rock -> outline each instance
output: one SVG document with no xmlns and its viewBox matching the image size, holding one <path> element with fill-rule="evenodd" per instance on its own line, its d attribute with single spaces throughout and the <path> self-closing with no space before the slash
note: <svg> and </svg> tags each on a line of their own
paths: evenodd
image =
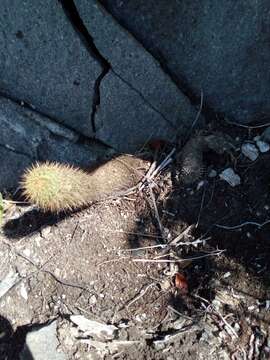
<svg viewBox="0 0 270 360">
<path fill-rule="evenodd" d="M 267 127 L 262 134 L 260 138 L 260 140 L 270 143 L 270 127 Z"/>
<path fill-rule="evenodd" d="M 260 152 L 263 153 L 268 152 L 270 149 L 270 145 L 266 142 L 259 140 L 258 141 L 257 139 L 256 144 Z"/>
<path fill-rule="evenodd" d="M 103 323 L 88 319 L 81 315 L 72 315 L 70 318 L 71 321 L 78 326 L 81 331 L 84 332 L 85 337 L 86 336 L 96 337 L 102 340 L 111 340 L 115 338 L 119 329 L 115 326 L 113 325 L 103 324 Z"/>
<path fill-rule="evenodd" d="M 217 171 L 213 169 L 209 172 L 208 177 L 211 178 L 215 178 L 217 175 Z"/>
<path fill-rule="evenodd" d="M 58 349 L 59 344 L 58 341 L 57 336 L 56 321 L 53 321 L 52 323 L 43 327 L 38 330 L 27 333 L 25 343 L 24 349 L 20 355 L 20 359 L 23 360 L 33 359 L 34 360 L 65 360 L 67 359 L 64 353 Z"/>
<path fill-rule="evenodd" d="M 173 139 L 176 131 L 165 121 L 161 115 L 150 107 L 148 105 L 137 92 L 130 87 L 111 71 L 103 80 L 100 91 L 101 95 L 101 102 L 100 107 L 96 115 L 96 119 L 97 137 L 107 144 L 109 144 L 119 151 L 124 152 L 136 151 L 144 146 L 151 138 L 168 139 Z"/>
<path fill-rule="evenodd" d="M 232 168 L 228 168 L 224 170 L 223 171 L 219 176 L 220 178 L 221 179 L 227 182 L 230 186 L 234 187 L 241 184 L 241 180 L 238 174 L 236 174 Z"/>
<path fill-rule="evenodd" d="M 0 91 L 14 98 L 32 105 L 41 112 L 50 116 L 60 122 L 88 136 L 92 136 L 93 132 L 90 118 L 94 93 L 94 83 L 102 71 L 101 65 L 91 57 L 88 51 L 75 31 L 66 16 L 59 1 L 39 0 L 29 0 L 18 3 L 7 0 L 2 0 L 0 11 L 1 36 L 0 41 L 0 70 L 1 76 Z"/>
<path fill-rule="evenodd" d="M 111 66 L 111 71 L 103 79 L 101 83 L 101 103 L 96 115 L 96 126 L 98 130 L 97 137 L 102 140 L 122 151 L 137 149 L 151 138 L 156 138 L 162 134 L 162 139 L 171 140 L 177 129 L 181 136 L 189 130 L 196 117 L 197 112 L 190 103 L 188 98 L 182 93 L 167 74 L 161 68 L 156 60 L 94 0 L 75 0 L 79 14 L 93 40 L 99 52 Z"/>
<path fill-rule="evenodd" d="M 269 19 L 270 11 L 270 3 L 266 0 L 259 0 L 255 2 L 248 2 L 244 0 L 234 1 L 220 1 L 204 0 L 185 1 L 173 0 L 168 1 L 160 0 L 101 0 L 114 17 L 144 45 L 187 93 L 200 97 L 201 89 L 204 93 L 205 104 L 216 112 L 223 113 L 232 120 L 241 123 L 246 123 L 264 118 L 270 114 L 270 71 L 269 67 L 270 57 L 270 48 L 266 45 L 270 35 Z"/>
<path fill-rule="evenodd" d="M 8 291 L 20 281 L 20 278 L 19 273 L 14 271 L 10 271 L 0 282 L 0 298 L 4 296 Z"/>
<path fill-rule="evenodd" d="M 78 142 L 79 138 L 75 132 L 53 122 L 49 119 L 33 111 L 28 110 L 7 99 L 0 97 L 0 160 L 1 164 L 0 185 L 0 189 L 8 189 L 18 187 L 18 182 L 25 168 L 30 166 L 31 163 L 48 160 L 69 163 L 79 166 L 86 167 L 96 164 L 97 160 L 112 152 L 99 144 L 94 143 L 87 145 Z"/>
<path fill-rule="evenodd" d="M 257 148 L 254 144 L 249 143 L 245 143 L 241 146 L 241 150 L 242 154 L 252 161 L 254 161 L 258 158 L 259 154 L 259 152 Z"/>
</svg>

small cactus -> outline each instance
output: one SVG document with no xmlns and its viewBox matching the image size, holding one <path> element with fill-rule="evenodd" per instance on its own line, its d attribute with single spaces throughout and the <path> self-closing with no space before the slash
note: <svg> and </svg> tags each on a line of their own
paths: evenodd
<svg viewBox="0 0 270 360">
<path fill-rule="evenodd" d="M 130 187 L 135 185 L 139 178 L 139 174 L 135 171 L 137 166 L 140 164 L 140 160 L 136 158 L 128 156 L 120 156 L 120 157 L 109 161 L 92 172 L 88 173 L 78 168 L 73 167 L 69 165 L 47 162 L 42 164 L 38 163 L 27 170 L 23 176 L 21 184 L 24 195 L 29 202 L 36 204 L 42 209 L 56 212 L 75 209 L 83 207 L 98 200 L 104 199 L 106 196 L 113 195 Z"/>
<path fill-rule="evenodd" d="M 87 204 L 88 192 L 92 192 L 94 190 L 89 188 L 89 175 L 81 170 L 65 165 L 54 163 L 48 163 L 40 164 L 38 163 L 27 170 L 23 177 L 22 183 L 23 193 L 29 202 L 38 204 L 36 205 L 45 210 L 55 211 L 66 210 L 70 210 L 76 207 L 81 207 Z"/>
</svg>

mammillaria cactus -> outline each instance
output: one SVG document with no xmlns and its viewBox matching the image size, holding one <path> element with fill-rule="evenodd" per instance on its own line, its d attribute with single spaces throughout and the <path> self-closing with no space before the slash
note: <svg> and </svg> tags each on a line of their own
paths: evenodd
<svg viewBox="0 0 270 360">
<path fill-rule="evenodd" d="M 142 164 L 142 160 L 128 155 L 124 155 L 109 161 L 90 173 L 66 164 L 52 163 L 47 162 L 43 163 L 38 163 L 26 170 L 21 183 L 24 195 L 29 202 L 37 204 L 41 209 L 56 212 L 66 210 L 70 210 L 83 207 L 96 201 L 104 199 L 110 195 L 114 195 L 133 186 L 138 182 L 142 175 L 137 169 Z"/>
</svg>

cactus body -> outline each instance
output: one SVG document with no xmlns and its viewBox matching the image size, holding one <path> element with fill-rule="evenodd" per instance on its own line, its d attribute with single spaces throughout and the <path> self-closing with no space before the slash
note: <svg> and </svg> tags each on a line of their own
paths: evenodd
<svg viewBox="0 0 270 360">
<path fill-rule="evenodd" d="M 29 202 L 37 204 L 41 209 L 56 212 L 80 208 L 96 201 L 107 197 L 107 196 L 116 194 L 133 186 L 138 182 L 141 176 L 135 169 L 143 162 L 140 160 L 130 156 L 121 156 L 121 157 L 111 160 L 90 173 L 88 173 L 82 170 L 65 164 L 51 163 L 36 164 L 25 172 L 21 184 L 24 195 Z"/>
</svg>

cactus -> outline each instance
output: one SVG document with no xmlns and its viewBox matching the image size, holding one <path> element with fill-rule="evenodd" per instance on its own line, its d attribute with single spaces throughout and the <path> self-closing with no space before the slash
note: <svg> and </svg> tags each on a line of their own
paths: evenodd
<svg viewBox="0 0 270 360">
<path fill-rule="evenodd" d="M 109 161 L 92 172 L 88 173 L 78 168 L 63 164 L 46 162 L 42 164 L 38 163 L 27 170 L 23 176 L 21 184 L 24 195 L 29 202 L 36 204 L 42 209 L 56 212 L 80 208 L 99 200 L 106 198 L 107 196 L 116 194 L 133 186 L 139 181 L 140 175 L 135 169 L 142 163 L 139 159 L 126 155 Z"/>
</svg>

